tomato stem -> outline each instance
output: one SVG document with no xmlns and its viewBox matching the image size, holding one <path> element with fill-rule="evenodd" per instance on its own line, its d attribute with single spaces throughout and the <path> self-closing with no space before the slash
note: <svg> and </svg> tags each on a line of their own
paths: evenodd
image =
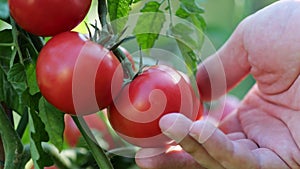
<svg viewBox="0 0 300 169">
<path fill-rule="evenodd" d="M 91 152 L 95 159 L 98 165 L 101 169 L 113 169 L 113 167 L 109 159 L 106 155 L 103 149 L 98 145 L 96 140 L 94 136 L 83 118 L 84 117 L 76 116 L 72 116 L 73 120 L 77 126 L 86 142 L 89 147 Z"/>
<path fill-rule="evenodd" d="M 106 27 L 107 25 L 107 19 L 106 21 L 107 13 L 107 7 L 106 0 L 98 0 L 98 12 L 99 18 L 102 28 L 108 28 Z"/>
<path fill-rule="evenodd" d="M 121 50 L 122 49 L 117 48 L 113 50 L 113 52 L 117 57 L 121 63 L 123 68 L 123 69 L 128 76 L 128 77 L 131 81 L 135 75 L 134 71 L 133 71 L 131 62 L 129 60 L 126 56 Z"/>
</svg>

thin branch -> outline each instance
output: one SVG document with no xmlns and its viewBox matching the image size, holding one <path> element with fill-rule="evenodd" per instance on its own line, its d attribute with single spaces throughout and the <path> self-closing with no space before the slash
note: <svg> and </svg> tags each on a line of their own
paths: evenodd
<svg viewBox="0 0 300 169">
<path fill-rule="evenodd" d="M 107 18 L 106 18 L 108 13 L 107 4 L 106 5 L 106 0 L 98 0 L 98 12 L 99 18 L 102 28 L 108 27 L 107 26 Z"/>
<path fill-rule="evenodd" d="M 106 155 L 103 149 L 98 145 L 94 136 L 91 131 L 82 117 L 78 117 L 74 116 L 72 118 L 80 131 L 87 144 L 88 145 L 90 150 L 98 165 L 101 169 L 113 169 L 113 167 L 110 161 Z"/>
</svg>

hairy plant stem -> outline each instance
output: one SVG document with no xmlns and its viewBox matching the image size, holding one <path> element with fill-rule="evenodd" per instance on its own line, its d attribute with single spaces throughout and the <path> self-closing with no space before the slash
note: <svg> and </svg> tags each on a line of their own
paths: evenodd
<svg viewBox="0 0 300 169">
<path fill-rule="evenodd" d="M 128 76 L 128 79 L 132 80 L 135 75 L 134 71 L 133 71 L 131 62 L 129 60 L 123 52 L 118 48 L 117 48 L 113 50 L 113 52 L 117 57 L 120 62 L 121 62 L 123 69 Z"/>
<path fill-rule="evenodd" d="M 109 159 L 106 155 L 103 149 L 97 143 L 95 138 L 91 131 L 82 117 L 78 117 L 74 116 L 72 118 L 80 131 L 87 144 L 88 145 L 90 150 L 98 165 L 101 169 L 113 169 L 113 167 Z"/>
<path fill-rule="evenodd" d="M 118 60 L 121 62 L 123 69 L 127 74 L 129 78 L 129 80 L 133 80 L 132 79 L 135 75 L 134 71 L 133 71 L 131 63 L 126 56 L 121 50 L 117 48 L 120 44 L 117 44 L 113 50 L 112 48 L 113 53 L 117 56 Z M 106 0 L 98 0 L 98 14 L 101 25 L 104 30 L 105 28 L 107 32 L 109 27 L 107 20 L 107 13 L 108 15 L 107 6 Z"/>
<path fill-rule="evenodd" d="M 107 17 L 106 19 L 107 16 L 108 11 L 107 13 L 107 7 L 106 0 L 98 0 L 98 13 L 100 22 L 103 28 L 107 27 Z"/>
</svg>

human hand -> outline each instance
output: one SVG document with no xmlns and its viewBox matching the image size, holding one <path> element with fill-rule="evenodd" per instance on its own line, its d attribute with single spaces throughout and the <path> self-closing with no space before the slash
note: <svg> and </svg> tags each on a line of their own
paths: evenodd
<svg viewBox="0 0 300 169">
<path fill-rule="evenodd" d="M 246 18 L 237 28 L 230 38 L 218 52 L 210 57 L 201 64 L 197 76 L 198 86 L 203 100 L 207 101 L 218 98 L 232 88 L 249 73 L 255 78 L 256 83 L 243 100 L 238 108 L 228 117 L 216 126 L 209 118 L 194 123 L 179 114 L 166 115 L 161 119 L 160 124 L 163 132 L 180 144 L 184 151 L 173 151 L 150 157 L 149 153 L 154 149 L 143 149 L 137 153 L 137 163 L 141 168 L 166 169 L 188 168 L 192 169 L 201 168 L 216 169 L 221 168 L 225 169 L 256 168 L 269 169 L 300 168 L 300 136 L 299 131 L 300 111 L 299 96 L 300 83 L 299 79 L 300 67 L 300 35 L 299 31 L 300 25 L 300 0 L 283 0 L 275 3 Z M 214 83 L 215 82 L 226 81 L 226 86 L 222 83 Z M 148 156 L 148 158 L 138 158 Z"/>
</svg>

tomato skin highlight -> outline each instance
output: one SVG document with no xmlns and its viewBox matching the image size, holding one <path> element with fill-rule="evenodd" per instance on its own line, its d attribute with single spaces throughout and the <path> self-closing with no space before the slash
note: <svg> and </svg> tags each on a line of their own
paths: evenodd
<svg viewBox="0 0 300 169">
<path fill-rule="evenodd" d="M 82 21 L 87 14 L 90 8 L 91 4 L 91 0 L 29 0 L 8 0 L 9 7 L 12 18 L 13 17 L 17 24 L 27 31 L 33 34 L 41 36 L 53 36 L 59 33 L 72 30 L 75 27 Z"/>
<path fill-rule="evenodd" d="M 149 67 L 140 74 L 130 83 L 124 86 L 120 94 L 109 108 L 108 111 L 108 115 L 111 125 L 121 137 L 130 143 L 142 147 L 163 147 L 171 142 L 172 140 L 163 135 L 159 126 L 159 121 L 162 116 L 169 113 L 175 113 L 173 112 L 181 113 L 192 120 L 196 120 L 199 116 L 199 112 L 202 114 L 202 110 L 198 112 L 200 107 L 195 95 L 190 85 L 178 72 L 171 68 L 163 65 L 158 65 Z"/>
<path fill-rule="evenodd" d="M 121 89 L 123 81 L 123 72 L 120 63 L 111 51 L 109 51 L 102 46 L 90 41 L 80 34 L 75 32 L 65 32 L 51 38 L 42 49 L 38 57 L 36 68 L 36 73 L 38 85 L 42 94 L 45 98 L 48 101 L 63 112 L 75 115 L 85 115 L 93 113 L 107 107 L 115 96 Z"/>
</svg>

